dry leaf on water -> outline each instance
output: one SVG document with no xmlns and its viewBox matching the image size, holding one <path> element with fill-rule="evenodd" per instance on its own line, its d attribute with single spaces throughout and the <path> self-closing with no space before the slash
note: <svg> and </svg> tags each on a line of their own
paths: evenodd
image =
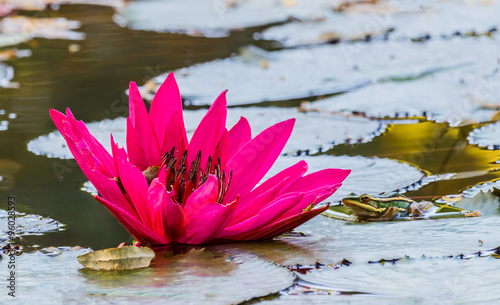
<svg viewBox="0 0 500 305">
<path fill-rule="evenodd" d="M 151 260 L 155 257 L 155 252 L 151 249 L 146 247 L 127 246 L 119 248 L 113 248 L 96 251 L 81 255 L 77 258 L 80 264 L 81 264 L 87 268 L 103 270 L 129 270 L 149 267 Z"/>
</svg>

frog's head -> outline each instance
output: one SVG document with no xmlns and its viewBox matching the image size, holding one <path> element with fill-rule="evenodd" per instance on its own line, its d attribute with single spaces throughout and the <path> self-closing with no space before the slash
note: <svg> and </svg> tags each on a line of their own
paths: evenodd
<svg viewBox="0 0 500 305">
<path fill-rule="evenodd" d="M 367 194 L 363 194 L 360 196 L 354 196 L 354 194 L 349 194 L 353 196 L 342 199 L 343 205 L 351 209 L 358 217 L 363 218 L 371 218 L 380 216 L 384 211 L 387 207 L 378 200 L 372 198 Z"/>
</svg>

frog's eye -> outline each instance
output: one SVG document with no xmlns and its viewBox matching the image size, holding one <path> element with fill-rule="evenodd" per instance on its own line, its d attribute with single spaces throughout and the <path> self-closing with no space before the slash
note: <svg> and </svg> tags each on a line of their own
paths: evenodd
<svg viewBox="0 0 500 305">
<path fill-rule="evenodd" d="M 370 196 L 366 194 L 365 194 L 361 196 L 361 201 L 364 203 L 368 203 L 370 200 Z"/>
</svg>

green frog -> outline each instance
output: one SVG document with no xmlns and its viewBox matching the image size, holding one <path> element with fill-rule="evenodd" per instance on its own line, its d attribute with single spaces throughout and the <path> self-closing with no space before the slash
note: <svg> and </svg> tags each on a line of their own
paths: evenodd
<svg viewBox="0 0 500 305">
<path fill-rule="evenodd" d="M 358 196 L 347 197 L 342 200 L 343 205 L 351 209 L 360 221 L 388 221 L 400 214 L 414 218 L 420 217 L 428 211 L 433 210 L 434 205 L 430 202 L 426 201 L 418 202 L 401 195 L 385 198 L 375 198 L 365 194 Z"/>
</svg>

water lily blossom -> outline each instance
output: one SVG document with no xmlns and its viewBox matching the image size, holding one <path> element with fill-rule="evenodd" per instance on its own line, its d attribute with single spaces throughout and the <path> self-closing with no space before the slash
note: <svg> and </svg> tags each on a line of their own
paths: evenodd
<svg viewBox="0 0 500 305">
<path fill-rule="evenodd" d="M 306 175 L 307 162 L 301 161 L 266 180 L 262 180 L 281 153 L 291 134 L 295 120 L 291 119 L 273 125 L 252 138 L 249 122 L 243 117 L 230 129 L 226 129 L 227 106 L 225 92 L 221 93 L 207 112 L 189 141 L 185 130 L 181 97 L 174 77 L 171 73 L 157 91 L 148 113 L 135 82 L 130 83 L 129 94 L 129 115 L 127 122 L 126 151 L 118 146 L 111 135 L 112 150 L 111 154 L 90 134 L 83 121 L 77 121 L 69 109 L 63 114 L 51 108 L 50 113 L 55 124 L 67 142 L 69 148 L 82 170 L 100 194 L 94 197 L 105 206 L 134 238 L 142 244 L 163 245 L 176 243 L 197 244 L 243 240 L 256 240 L 272 238 L 290 230 L 326 210 L 327 206 L 313 208 L 337 190 L 350 171 L 339 169 L 326 169 Z"/>
</svg>

